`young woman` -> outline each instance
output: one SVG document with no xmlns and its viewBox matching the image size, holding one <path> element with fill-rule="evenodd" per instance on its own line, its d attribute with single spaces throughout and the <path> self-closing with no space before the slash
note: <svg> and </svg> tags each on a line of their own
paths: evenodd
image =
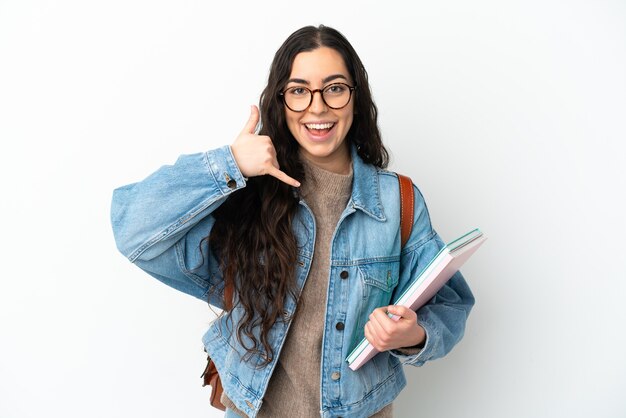
<svg viewBox="0 0 626 418">
<path fill-rule="evenodd" d="M 173 166 L 164 166 L 141 182 L 115 189 L 112 207 L 112 222 L 118 249 L 136 265 L 168 285 L 223 309 L 225 287 L 233 309 L 216 319 L 203 338 L 204 346 L 221 374 L 227 416 L 272 417 L 348 416 L 361 417 L 391 417 L 391 403 L 406 383 L 401 364 L 419 365 L 447 354 L 461 338 L 474 299 L 462 275 L 458 271 L 437 295 L 417 313 L 404 307 L 390 305 L 444 245 L 432 227 L 422 195 L 415 188 L 414 225 L 408 242 L 401 248 L 399 228 L 400 200 L 396 174 L 385 170 L 388 159 L 377 124 L 377 110 L 370 93 L 366 70 L 349 42 L 336 30 L 322 26 L 301 28 L 290 36 L 276 53 L 258 109 L 252 106 L 250 119 L 232 144 L 207 152 L 181 156 Z M 345 358 L 364 335 L 380 353 L 355 372 L 349 369 Z M 386 311 L 402 316 L 396 323 L 387 316 Z"/>
</svg>

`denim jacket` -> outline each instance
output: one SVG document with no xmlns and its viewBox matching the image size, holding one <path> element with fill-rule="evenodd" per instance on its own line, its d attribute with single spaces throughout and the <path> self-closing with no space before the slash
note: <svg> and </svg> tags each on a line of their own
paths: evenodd
<svg viewBox="0 0 626 418">
<path fill-rule="evenodd" d="M 351 196 L 333 234 L 320 368 L 320 416 L 325 417 L 369 417 L 391 402 L 406 384 L 402 364 L 421 366 L 426 362 L 446 355 L 463 336 L 466 320 L 475 300 L 460 271 L 456 273 L 428 304 L 418 310 L 418 321 L 427 333 L 425 345 L 416 355 L 405 355 L 396 349 L 380 353 L 356 371 L 349 369 L 346 357 L 363 336 L 364 326 L 374 308 L 391 304 L 439 251 L 443 243 L 432 227 L 422 195 L 415 188 L 414 225 L 408 243 L 401 249 L 399 227 L 400 203 L 398 182 L 395 174 L 364 163 L 352 148 L 353 176 Z M 142 181 L 114 190 L 111 217 L 117 247 L 133 263 L 167 285 L 222 308 L 223 282 L 218 261 L 204 240 L 216 219 L 210 214 L 232 194 L 246 186 L 246 180 L 240 171 L 228 146 L 203 153 L 180 156 L 174 165 L 164 166 Z M 265 391 L 277 361 L 277 356 L 265 367 L 256 367 L 263 359 L 254 356 L 246 362 L 241 359 L 245 351 L 232 332 L 242 314 L 236 306 L 229 321 L 224 315 L 213 322 L 203 338 L 204 346 L 220 373 L 224 390 L 237 407 L 251 417 L 255 417 L 261 407 Z M 314 250 L 315 234 L 315 218 L 302 199 L 293 227 L 299 249 L 296 269 L 297 283 L 300 291 L 306 282 Z M 289 322 L 279 322 L 269 333 L 274 353 L 279 354 L 289 328 Z M 290 316 L 295 310 L 294 300 L 287 300 L 285 308 Z M 340 322 L 344 324 L 344 328 L 334 326 Z"/>
</svg>

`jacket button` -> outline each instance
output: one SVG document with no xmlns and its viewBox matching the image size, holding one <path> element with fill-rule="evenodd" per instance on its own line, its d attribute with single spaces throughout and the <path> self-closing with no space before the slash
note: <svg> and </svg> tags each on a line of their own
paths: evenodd
<svg viewBox="0 0 626 418">
<path fill-rule="evenodd" d="M 232 189 L 236 188 L 237 184 L 237 182 L 235 180 L 231 179 L 227 182 L 227 186 L 231 189 Z"/>
<path fill-rule="evenodd" d="M 349 275 L 348 271 L 345 271 L 345 270 L 340 273 L 340 277 L 343 279 L 347 279 Z"/>
<path fill-rule="evenodd" d="M 343 330 L 344 330 L 345 326 L 343 322 L 338 322 L 336 325 L 336 329 L 340 331 Z"/>
<path fill-rule="evenodd" d="M 341 376 L 340 372 L 333 372 L 331 375 L 331 379 L 335 381 L 339 380 Z"/>
<path fill-rule="evenodd" d="M 254 406 L 250 401 L 246 400 L 245 402 L 248 407 L 252 409 L 254 409 Z"/>
</svg>

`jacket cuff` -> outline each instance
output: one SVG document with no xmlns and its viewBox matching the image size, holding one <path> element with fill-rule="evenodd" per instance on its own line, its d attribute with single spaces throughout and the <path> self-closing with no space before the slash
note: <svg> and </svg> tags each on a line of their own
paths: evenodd
<svg viewBox="0 0 626 418">
<path fill-rule="evenodd" d="M 436 327 L 427 320 L 425 317 L 424 320 L 420 319 L 419 325 L 423 327 L 426 333 L 426 338 L 423 348 L 402 348 L 390 350 L 390 354 L 399 359 L 402 364 L 407 364 L 417 366 L 421 366 L 426 362 L 432 358 L 435 352 L 435 343 L 438 339 L 436 337 Z"/>
<path fill-rule="evenodd" d="M 246 186 L 246 180 L 240 170 L 232 153 L 230 146 L 224 146 L 205 153 L 208 166 L 216 181 L 216 183 L 222 194 L 226 195 Z"/>
</svg>

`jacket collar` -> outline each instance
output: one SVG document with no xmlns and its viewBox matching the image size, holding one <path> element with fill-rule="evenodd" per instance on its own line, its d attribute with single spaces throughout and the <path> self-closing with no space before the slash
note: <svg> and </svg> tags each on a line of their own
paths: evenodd
<svg viewBox="0 0 626 418">
<path fill-rule="evenodd" d="M 353 183 L 351 199 L 352 207 L 360 210 L 372 217 L 380 221 L 385 221 L 386 217 L 383 210 L 383 206 L 381 201 L 378 169 L 370 164 L 366 164 L 357 153 L 356 145 L 352 144 L 351 149 L 351 154 L 353 165 Z"/>
</svg>

